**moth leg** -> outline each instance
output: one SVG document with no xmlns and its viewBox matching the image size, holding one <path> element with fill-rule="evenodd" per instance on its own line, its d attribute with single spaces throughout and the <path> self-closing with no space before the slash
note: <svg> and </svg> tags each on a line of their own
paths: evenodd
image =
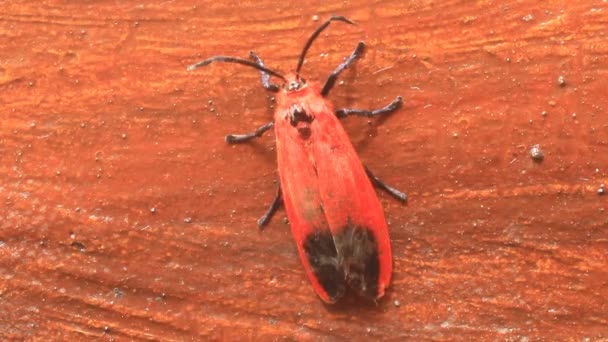
<svg viewBox="0 0 608 342">
<path fill-rule="evenodd" d="M 379 109 L 373 110 L 351 109 L 340 109 L 336 110 L 336 116 L 339 118 L 343 118 L 350 115 L 355 115 L 362 116 L 371 117 L 379 115 L 391 113 L 399 108 L 403 102 L 402 96 L 398 96 L 398 97 L 385 107 Z"/>
<path fill-rule="evenodd" d="M 257 222 L 260 229 L 263 229 L 264 227 L 270 220 L 274 214 L 276 212 L 283 202 L 282 197 L 280 185 L 279 185 L 277 189 L 276 195 L 273 201 L 268 209 L 265 213 Z"/>
<path fill-rule="evenodd" d="M 333 87 L 340 73 L 350 66 L 354 61 L 360 57 L 364 50 L 365 45 L 361 40 L 357 46 L 350 56 L 331 73 L 322 89 L 321 94 L 322 96 L 326 96 Z"/>
<path fill-rule="evenodd" d="M 398 200 L 402 202 L 407 202 L 407 195 L 395 188 L 390 186 L 385 183 L 372 173 L 368 167 L 364 165 L 365 170 L 367 175 L 373 184 L 379 188 L 387 192 L 392 196 Z"/>
<path fill-rule="evenodd" d="M 278 85 L 270 82 L 270 76 L 267 72 L 261 71 L 261 81 L 262 85 L 265 89 L 273 92 L 277 92 L 280 88 Z M 262 60 L 258 57 L 256 53 L 252 51 L 250 51 L 250 56 L 255 62 L 257 64 L 262 67 L 266 67 Z"/>
<path fill-rule="evenodd" d="M 266 131 L 270 129 L 274 126 L 274 122 L 272 121 L 258 128 L 254 132 L 243 134 L 230 134 L 225 137 L 225 141 L 230 144 L 239 143 L 251 140 L 252 139 L 261 137 Z"/>
</svg>

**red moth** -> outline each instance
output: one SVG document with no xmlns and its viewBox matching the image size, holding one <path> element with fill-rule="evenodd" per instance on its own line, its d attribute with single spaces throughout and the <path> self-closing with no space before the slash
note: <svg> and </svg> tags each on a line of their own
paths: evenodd
<svg viewBox="0 0 608 342">
<path fill-rule="evenodd" d="M 313 33 L 302 50 L 295 73 L 285 76 L 267 68 L 255 53 L 250 52 L 252 61 L 232 57 L 216 56 L 192 65 L 187 69 L 192 70 L 216 61 L 238 63 L 261 70 L 261 79 L 264 89 L 277 93 L 277 107 L 273 120 L 251 133 L 225 136 L 228 143 L 238 143 L 257 138 L 274 126 L 276 138 L 278 166 L 280 182 L 276 197 L 268 210 L 258 222 L 259 226 L 263 227 L 282 203 L 284 204 L 301 260 L 316 292 L 323 301 L 332 304 L 343 296 L 348 287 L 363 296 L 375 300 L 383 296 L 385 289 L 390 283 L 392 268 L 392 257 L 387 225 L 372 183 L 402 201 L 406 200 L 405 194 L 385 184 L 361 163 L 339 119 L 350 115 L 373 116 L 394 112 L 401 104 L 403 99 L 399 97 L 385 107 L 375 110 L 345 109 L 334 110 L 330 102 L 325 99 L 340 73 L 361 56 L 365 45 L 361 41 L 348 59 L 334 70 L 323 86 L 313 82 L 307 83 L 299 74 L 307 51 L 315 39 L 332 21 L 353 22 L 343 16 L 333 16 L 326 21 Z M 280 78 L 284 83 L 280 86 L 270 82 L 271 75 Z"/>
</svg>

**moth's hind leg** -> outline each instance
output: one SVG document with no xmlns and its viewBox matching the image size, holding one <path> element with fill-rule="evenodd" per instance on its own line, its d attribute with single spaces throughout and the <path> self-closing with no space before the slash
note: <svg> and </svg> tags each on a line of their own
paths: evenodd
<svg viewBox="0 0 608 342">
<path fill-rule="evenodd" d="M 276 212 L 283 202 L 282 197 L 281 189 L 280 185 L 279 185 L 274 199 L 270 206 L 266 212 L 258 221 L 258 225 L 260 229 L 263 229 L 264 227 L 270 220 L 274 214 Z"/>
<path fill-rule="evenodd" d="M 364 166 L 367 175 L 373 184 L 377 187 L 385 191 L 398 200 L 402 202 L 407 202 L 407 195 L 399 190 L 395 188 L 384 183 L 381 179 L 374 175 L 368 167 Z"/>
</svg>

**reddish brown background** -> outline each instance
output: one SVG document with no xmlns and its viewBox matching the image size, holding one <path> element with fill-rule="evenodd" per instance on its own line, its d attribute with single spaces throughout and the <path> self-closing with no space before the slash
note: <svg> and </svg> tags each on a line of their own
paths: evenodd
<svg viewBox="0 0 608 342">
<path fill-rule="evenodd" d="M 245 1 L 230 5 L 220 1 L 0 1 L 0 340 L 127 340 L 244 339 L 329 340 L 336 338 L 536 340 L 608 338 L 607 197 L 596 194 L 600 184 L 608 182 L 608 4 L 604 1 L 360 1 L 293 5 L 288 2 Z M 272 132 L 251 145 L 229 146 L 222 141 L 225 134 L 247 132 L 270 120 L 272 101 L 260 86 L 257 72 L 234 65 L 215 65 L 190 73 L 186 65 L 215 54 L 243 56 L 254 48 L 273 69 L 292 71 L 303 43 L 320 21 L 332 14 L 348 15 L 359 26 L 333 25 L 313 46 L 302 74 L 309 80 L 322 80 L 363 38 L 369 47 L 365 57 L 343 75 L 330 97 L 337 107 L 377 108 L 400 94 L 407 101 L 403 109 L 384 119 L 349 118 L 343 121 L 362 160 L 388 182 L 408 192 L 411 201 L 404 206 L 379 192 L 390 226 L 394 256 L 394 281 L 386 297 L 376 307 L 352 298 L 333 308 L 318 301 L 301 268 L 282 209 L 263 234 L 254 225 L 273 197 L 277 177 Z M 534 163 L 527 152 L 536 143 L 546 152 L 543 163 Z"/>
</svg>

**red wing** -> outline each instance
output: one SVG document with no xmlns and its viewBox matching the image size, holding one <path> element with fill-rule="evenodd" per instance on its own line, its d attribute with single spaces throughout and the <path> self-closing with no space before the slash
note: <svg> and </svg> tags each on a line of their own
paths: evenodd
<svg viewBox="0 0 608 342">
<path fill-rule="evenodd" d="M 318 295 L 326 302 L 334 302 L 345 292 L 344 280 L 336 279 L 337 273 L 332 271 L 324 272 L 328 276 L 320 277 L 313 272 L 314 267 L 308 259 L 305 243 L 310 236 L 331 236 L 331 232 L 327 223 L 322 205 L 317 176 L 314 166 L 309 157 L 308 148 L 297 135 L 292 134 L 293 128 L 288 123 L 275 121 L 275 128 L 277 144 L 277 158 L 284 206 L 290 222 L 291 231 L 296 242 L 299 254 L 307 274 Z M 335 250 L 333 245 L 324 244 L 327 246 L 317 246 L 328 251 Z"/>
<path fill-rule="evenodd" d="M 342 296 L 347 285 L 363 295 L 374 299 L 381 297 L 389 283 L 392 269 L 392 259 L 387 227 L 382 210 L 374 189 L 347 135 L 327 102 L 321 98 L 302 97 L 299 101 L 300 109 L 312 118 L 310 122 L 300 122 L 295 125 L 289 118 L 292 105 L 282 105 L 286 112 L 278 113 L 275 118 L 278 164 L 285 207 L 303 264 L 316 292 L 325 302 L 334 302 Z"/>
<path fill-rule="evenodd" d="M 368 297 L 379 298 L 384 294 L 384 289 L 389 285 L 392 269 L 392 259 L 389 236 L 383 210 L 378 200 L 376 193 L 350 140 L 338 119 L 331 110 L 331 115 L 318 115 L 315 120 L 317 125 L 311 125 L 311 135 L 315 140 L 311 150 L 316 163 L 321 200 L 325 209 L 327 221 L 333 234 L 336 248 L 344 258 L 342 262 L 349 285 Z"/>
</svg>

